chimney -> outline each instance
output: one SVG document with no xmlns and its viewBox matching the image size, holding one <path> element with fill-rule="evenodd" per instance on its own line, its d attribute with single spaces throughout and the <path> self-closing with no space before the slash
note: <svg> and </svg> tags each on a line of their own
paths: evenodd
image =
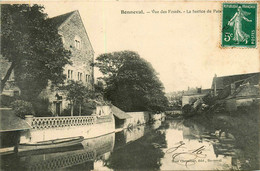
<svg viewBox="0 0 260 171">
<path fill-rule="evenodd" d="M 231 95 L 234 94 L 236 88 L 235 87 L 235 83 L 231 83 Z"/>
<path fill-rule="evenodd" d="M 216 83 L 217 76 L 216 73 L 213 79 L 214 84 L 213 82 L 214 85 L 214 96 L 217 96 L 217 92 Z"/>
</svg>

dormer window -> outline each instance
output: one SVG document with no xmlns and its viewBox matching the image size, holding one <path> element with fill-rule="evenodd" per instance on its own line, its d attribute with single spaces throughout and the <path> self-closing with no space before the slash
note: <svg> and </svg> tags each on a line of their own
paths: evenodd
<svg viewBox="0 0 260 171">
<path fill-rule="evenodd" d="M 80 50 L 81 48 L 81 40 L 79 36 L 75 36 L 74 42 L 75 46 L 76 49 Z"/>
</svg>

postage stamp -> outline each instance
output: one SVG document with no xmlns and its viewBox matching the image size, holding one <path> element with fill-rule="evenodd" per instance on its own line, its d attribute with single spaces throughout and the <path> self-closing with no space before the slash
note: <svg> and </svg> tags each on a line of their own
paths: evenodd
<svg viewBox="0 0 260 171">
<path fill-rule="evenodd" d="M 222 47 L 245 47 L 252 48 L 256 47 L 257 42 L 256 37 L 257 39 L 257 29 L 256 31 L 257 25 L 257 4 L 246 3 L 242 4 L 236 3 L 223 3 L 223 7 L 222 28 Z"/>
</svg>

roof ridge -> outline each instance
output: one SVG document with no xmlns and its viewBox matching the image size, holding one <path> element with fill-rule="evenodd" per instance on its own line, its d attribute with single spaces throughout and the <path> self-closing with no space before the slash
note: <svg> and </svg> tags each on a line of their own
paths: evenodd
<svg viewBox="0 0 260 171">
<path fill-rule="evenodd" d="M 79 10 L 75 10 L 73 11 L 72 11 L 59 15 L 49 18 L 50 19 L 51 19 L 65 15 L 67 15 L 71 13 L 71 14 Z"/>
<path fill-rule="evenodd" d="M 232 77 L 234 76 L 247 75 L 256 74 L 260 74 L 260 72 L 252 72 L 252 73 L 238 74 L 232 75 L 220 76 L 218 77 L 217 75 L 217 78 Z"/>
<path fill-rule="evenodd" d="M 55 24 L 57 28 L 61 26 L 62 24 L 63 23 L 76 12 L 77 12 L 77 10 L 73 10 L 75 11 L 68 12 L 64 14 L 63 14 L 50 18 L 46 19 L 49 21 L 54 23 L 52 24 Z"/>
</svg>

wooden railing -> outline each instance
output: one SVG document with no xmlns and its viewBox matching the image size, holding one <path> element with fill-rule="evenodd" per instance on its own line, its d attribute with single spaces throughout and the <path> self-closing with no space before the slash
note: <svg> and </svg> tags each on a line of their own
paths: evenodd
<svg viewBox="0 0 260 171">
<path fill-rule="evenodd" d="M 32 129 L 47 129 L 53 128 L 72 127 L 77 126 L 94 125 L 96 122 L 96 116 L 73 116 L 71 117 L 38 117 L 26 118 L 27 122 L 31 125 Z"/>
</svg>

